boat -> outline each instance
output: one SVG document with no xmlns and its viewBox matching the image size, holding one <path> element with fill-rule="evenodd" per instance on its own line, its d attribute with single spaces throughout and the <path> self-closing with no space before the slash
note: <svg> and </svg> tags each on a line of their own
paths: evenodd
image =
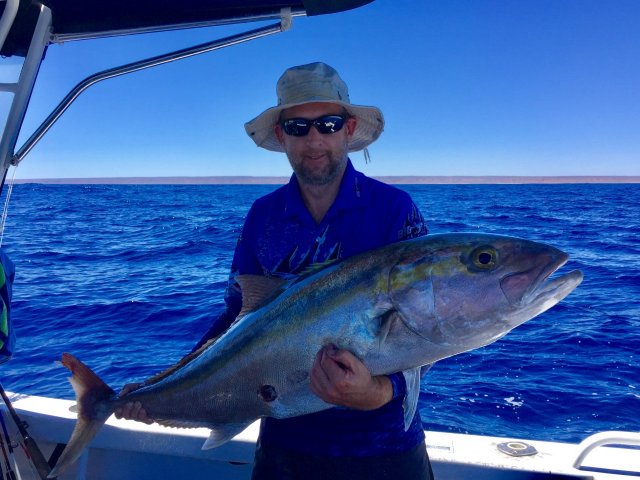
<svg viewBox="0 0 640 480">
<path fill-rule="evenodd" d="M 75 99 L 90 86 L 107 79 L 281 32 L 291 28 L 295 18 L 300 16 L 337 15 L 346 10 L 361 7 L 373 0 L 243 0 L 186 0 L 171 3 L 137 0 L 133 2 L 85 0 L 80 6 L 66 0 L 47 0 L 37 3 L 26 0 L 5 0 L 0 5 L 0 52 L 3 57 L 24 57 L 19 81 L 0 85 L 0 90 L 12 94 L 12 103 L 0 144 L 0 158 L 3 188 L 9 167 L 20 163 Z M 426 431 L 427 445 L 436 478 L 440 480 L 467 478 L 478 479 L 617 479 L 640 478 L 640 432 L 603 432 L 590 436 L 577 444 Z M 58 479 L 141 479 L 158 477 L 240 479 L 250 478 L 258 428 L 256 422 L 222 447 L 206 451 L 200 449 L 209 433 L 204 429 L 174 429 L 110 418 L 77 463 Z M 96 73 L 76 85 L 19 149 L 15 147 L 45 51 L 52 43 L 209 26 L 256 22 L 276 22 L 235 35 Z M 17 473 L 17 478 L 46 478 L 70 435 L 76 418 L 72 401 L 5 391 L 0 388 L 4 401 L 1 418 L 6 428 L 0 461 L 4 473 Z M 118 9 L 126 14 L 112 15 Z"/>
</svg>

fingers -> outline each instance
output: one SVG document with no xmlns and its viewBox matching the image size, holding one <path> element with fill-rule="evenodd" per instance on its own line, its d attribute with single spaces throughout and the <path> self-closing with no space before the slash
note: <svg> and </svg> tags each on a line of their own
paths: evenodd
<svg viewBox="0 0 640 480">
<path fill-rule="evenodd" d="M 323 371 L 326 373 L 327 377 L 335 382 L 342 380 L 354 371 L 353 365 L 355 357 L 349 352 L 345 350 L 339 350 L 332 346 L 321 349 L 322 353 L 320 360 L 320 365 Z"/>
<path fill-rule="evenodd" d="M 353 355 L 349 352 L 344 350 L 340 352 L 335 346 L 331 345 L 319 350 L 315 358 L 313 368 L 316 372 L 316 380 L 324 385 L 339 384 L 344 381 L 354 370 L 351 368 Z"/>
<path fill-rule="evenodd" d="M 153 420 L 149 418 L 146 411 L 140 402 L 129 402 L 114 411 L 114 415 L 119 419 L 124 418 L 124 419 L 137 421 L 148 424 L 152 424 Z"/>
<path fill-rule="evenodd" d="M 366 366 L 354 355 L 346 350 L 340 350 L 331 345 L 321 349 L 316 355 L 310 375 L 310 384 L 312 392 L 326 402 L 351 408 L 366 410 L 378 408 L 392 400 L 393 392 L 390 380 L 385 376 L 373 377 Z"/>
<path fill-rule="evenodd" d="M 311 390 L 319 397 L 329 403 L 346 406 L 350 406 L 350 398 L 354 392 L 362 389 L 361 384 L 371 380 L 368 371 L 354 355 L 345 350 L 338 350 L 335 346 L 331 345 L 321 349 L 316 355 L 310 376 L 310 382 Z"/>
<path fill-rule="evenodd" d="M 119 394 L 120 399 L 121 398 L 131 392 L 138 389 L 144 385 L 143 383 L 129 383 L 131 384 L 127 384 L 124 386 Z"/>
<path fill-rule="evenodd" d="M 317 352 L 310 374 L 310 385 L 313 392 L 322 399 L 331 403 L 328 393 L 331 389 L 331 385 L 332 383 L 323 364 L 327 363 L 325 349 L 323 348 Z"/>
<path fill-rule="evenodd" d="M 146 411 L 140 402 L 128 402 L 121 407 L 115 410 L 114 413 L 115 417 L 119 419 L 124 418 L 124 419 L 137 421 L 148 424 L 152 424 L 153 420 L 149 418 Z M 132 383 L 124 386 L 119 395 L 120 399 L 121 398 L 143 386 L 143 383 Z"/>
</svg>

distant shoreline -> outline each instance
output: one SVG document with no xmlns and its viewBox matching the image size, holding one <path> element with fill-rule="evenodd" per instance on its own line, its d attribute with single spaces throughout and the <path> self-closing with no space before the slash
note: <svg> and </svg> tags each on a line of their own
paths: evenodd
<svg viewBox="0 0 640 480">
<path fill-rule="evenodd" d="M 373 176 L 379 180 L 389 184 L 593 184 L 612 183 L 616 184 L 629 183 L 633 184 L 640 183 L 640 176 Z M 86 184 L 173 185 L 255 185 L 259 184 L 274 185 L 281 185 L 288 182 L 289 177 L 243 176 L 218 176 L 188 177 L 115 177 L 93 178 L 61 178 L 39 179 L 15 179 L 14 184 Z"/>
</svg>

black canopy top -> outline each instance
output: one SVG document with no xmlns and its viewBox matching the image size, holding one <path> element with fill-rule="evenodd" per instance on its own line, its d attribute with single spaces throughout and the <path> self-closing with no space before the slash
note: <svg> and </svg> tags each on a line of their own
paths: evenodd
<svg viewBox="0 0 640 480">
<path fill-rule="evenodd" d="M 4 56 L 18 55 L 25 56 L 31 39 L 31 35 L 37 19 L 39 5 L 44 4 L 52 10 L 53 35 L 87 37 L 106 32 L 176 28 L 187 25 L 223 23 L 227 21 L 240 21 L 261 18 L 278 17 L 282 8 L 291 8 L 292 12 L 310 15 L 316 15 L 339 12 L 364 5 L 374 0 L 174 0 L 20 0 L 20 5 L 14 24 L 0 53 Z M 0 11 L 4 11 L 6 2 L 1 2 Z"/>
</svg>

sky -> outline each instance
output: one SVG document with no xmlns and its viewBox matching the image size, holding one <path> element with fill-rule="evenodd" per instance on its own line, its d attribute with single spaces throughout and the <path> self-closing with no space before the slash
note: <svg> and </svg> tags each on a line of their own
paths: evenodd
<svg viewBox="0 0 640 480">
<path fill-rule="evenodd" d="M 295 18 L 289 31 L 100 83 L 85 91 L 24 160 L 15 173 L 17 179 L 84 177 L 263 175 L 290 175 L 290 167 L 284 155 L 259 149 L 247 136 L 242 125 L 276 103 L 275 83 L 287 67 L 321 60 L 336 68 L 348 85 L 352 103 L 379 106 L 387 122 L 381 138 L 369 147 L 372 162 L 366 165 L 361 151 L 350 155 L 356 167 L 369 175 L 549 175 L 640 175 L 640 0 L 377 0 L 365 7 L 333 15 Z M 50 45 L 40 71 L 18 147 L 75 84 L 97 71 L 273 23 L 264 22 Z M 0 69 L 0 82 L 12 72 L 11 61 Z"/>
</svg>

